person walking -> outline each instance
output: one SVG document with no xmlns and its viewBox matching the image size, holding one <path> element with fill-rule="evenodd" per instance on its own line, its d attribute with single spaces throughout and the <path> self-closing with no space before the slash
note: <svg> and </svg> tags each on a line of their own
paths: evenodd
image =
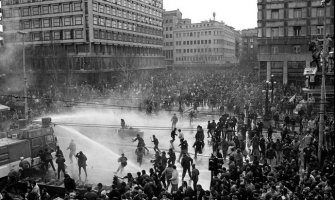
<svg viewBox="0 0 335 200">
<path fill-rule="evenodd" d="M 175 165 L 176 157 L 175 153 L 171 147 L 168 152 L 169 157 L 168 160 L 168 165 L 171 164 L 171 165 Z"/>
<path fill-rule="evenodd" d="M 273 129 L 271 125 L 270 125 L 268 129 L 267 134 L 268 142 L 272 141 L 272 139 Z"/>
<path fill-rule="evenodd" d="M 193 189 L 196 190 L 196 186 L 198 182 L 200 173 L 198 169 L 196 168 L 195 164 L 192 164 L 192 173 L 191 171 L 192 176 L 191 180 L 193 181 Z"/>
<path fill-rule="evenodd" d="M 120 164 L 120 165 L 117 170 L 116 172 L 117 174 L 120 170 L 121 174 L 122 174 L 123 171 L 125 166 L 127 165 L 127 160 L 128 160 L 124 153 L 122 153 L 120 159 L 119 157 L 118 161 Z"/>
<path fill-rule="evenodd" d="M 203 144 L 202 141 L 198 140 L 196 140 L 192 147 L 195 149 L 195 154 L 194 158 L 197 159 L 197 154 L 199 154 L 197 153 L 202 154 L 202 148 Z"/>
<path fill-rule="evenodd" d="M 162 176 L 164 176 L 164 174 L 167 181 L 167 185 L 166 188 L 167 190 L 170 185 L 173 171 L 174 171 L 173 166 L 175 165 L 169 164 L 168 163 L 168 167 L 164 169 L 161 175 Z"/>
<path fill-rule="evenodd" d="M 186 140 L 183 139 L 179 141 L 181 142 L 179 146 L 181 147 L 181 151 L 178 159 L 178 162 L 180 162 L 180 160 L 184 154 L 188 154 L 188 144 Z"/>
<path fill-rule="evenodd" d="M 77 155 L 76 154 L 76 144 L 75 144 L 73 139 L 72 139 L 68 147 L 67 146 L 67 150 L 70 150 L 69 157 L 71 165 L 73 162 L 73 156 Z"/>
<path fill-rule="evenodd" d="M 158 147 L 159 142 L 155 135 L 153 135 L 152 141 L 154 144 L 154 151 L 156 152 L 160 152 L 160 149 Z"/>
<path fill-rule="evenodd" d="M 181 165 L 183 169 L 182 176 L 182 181 L 183 181 L 186 174 L 187 171 L 191 180 L 192 178 L 192 177 L 191 173 L 190 168 L 193 163 L 193 159 L 191 157 L 190 158 L 188 154 L 184 154 L 181 162 Z"/>
<path fill-rule="evenodd" d="M 178 118 L 175 113 L 171 119 L 172 125 L 172 131 L 175 127 L 176 129 L 176 125 L 178 121 Z"/>
<path fill-rule="evenodd" d="M 274 167 L 274 163 L 276 156 L 275 150 L 274 150 L 272 145 L 270 145 L 270 147 L 266 152 L 266 156 L 265 154 L 267 161 L 267 163 L 272 167 Z"/>
<path fill-rule="evenodd" d="M 173 194 L 178 191 L 178 190 L 179 174 L 177 170 L 175 164 L 173 167 L 172 175 L 170 179 L 171 185 L 172 185 L 171 192 L 169 193 Z"/>
<path fill-rule="evenodd" d="M 45 157 L 46 161 L 46 166 L 48 171 L 48 165 L 50 162 L 50 166 L 51 164 L 53 170 L 56 176 L 56 170 L 53 162 L 53 158 L 50 151 L 46 148 L 44 152 Z"/>
<path fill-rule="evenodd" d="M 78 159 L 79 175 L 79 179 L 81 179 L 81 169 L 82 167 L 85 173 L 85 180 L 87 180 L 87 172 L 86 168 L 87 164 L 86 165 L 87 158 L 81 150 L 77 155 L 76 153 L 76 158 Z"/>
<path fill-rule="evenodd" d="M 66 173 L 65 170 L 65 166 L 66 168 L 65 161 L 65 157 L 64 159 L 63 155 L 61 155 L 57 157 L 56 161 L 57 167 L 57 171 L 58 179 L 60 179 L 60 172 L 62 171 L 64 176 L 64 178 Z"/>
</svg>

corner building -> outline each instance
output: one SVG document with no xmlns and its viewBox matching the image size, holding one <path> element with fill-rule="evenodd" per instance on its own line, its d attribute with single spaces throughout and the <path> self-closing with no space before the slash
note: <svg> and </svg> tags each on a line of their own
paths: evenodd
<svg viewBox="0 0 335 200">
<path fill-rule="evenodd" d="M 322 39 L 325 30 L 327 34 L 334 35 L 334 0 L 327 6 L 326 15 L 326 30 L 323 25 L 324 9 L 321 5 L 321 0 L 307 0 L 303 1 L 297 0 L 258 0 L 258 55 L 260 78 L 262 80 L 269 80 L 272 74 L 277 82 L 288 84 L 292 83 L 302 85 L 305 79 L 302 75 L 305 67 L 309 67 L 312 60 L 312 55 L 308 48 L 309 42 L 316 38 Z"/>
<path fill-rule="evenodd" d="M 5 41 L 9 43 L 21 44 L 21 36 L 16 33 L 22 31 L 27 32 L 25 39 L 28 54 L 27 59 L 27 66 L 36 71 L 46 70 L 52 73 L 70 73 L 78 78 L 88 82 L 111 81 L 116 71 L 162 68 L 164 67 L 162 50 L 163 40 L 162 20 L 163 4 L 162 0 L 42 0 L 2 0 L 4 16 L 3 17 Z M 57 60 L 59 56 L 63 58 Z"/>
<path fill-rule="evenodd" d="M 165 65 L 169 68 L 173 66 L 174 60 L 174 41 L 173 32 L 176 28 L 177 24 L 182 20 L 182 13 L 181 13 L 178 8 L 177 10 L 169 11 L 165 11 L 163 15 L 163 32 L 164 42 L 163 53 L 165 57 Z"/>
<path fill-rule="evenodd" d="M 218 67 L 229 66 L 237 63 L 235 39 L 236 32 L 233 28 L 228 26 L 222 22 L 212 21 L 204 21 L 200 23 L 191 23 L 191 19 L 182 19 L 178 24 L 174 34 L 175 47 L 174 52 L 174 67 Z"/>
</svg>

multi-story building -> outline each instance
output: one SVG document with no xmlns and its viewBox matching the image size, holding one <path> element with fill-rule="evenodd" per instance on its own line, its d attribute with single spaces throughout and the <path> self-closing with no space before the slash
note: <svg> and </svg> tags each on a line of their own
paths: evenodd
<svg viewBox="0 0 335 200">
<path fill-rule="evenodd" d="M 163 32 L 164 42 L 163 53 L 165 57 L 165 65 L 168 67 L 172 67 L 173 65 L 173 61 L 174 57 L 173 56 L 174 46 L 174 42 L 173 31 L 175 30 L 176 26 L 182 19 L 182 13 L 178 10 L 169 11 L 165 11 L 163 15 Z"/>
<path fill-rule="evenodd" d="M 331 5 L 326 8 L 326 29 L 324 29 L 323 22 L 323 18 L 325 14 L 323 9 L 320 5 L 322 0 L 307 0 L 303 1 L 293 0 L 258 0 L 258 55 L 260 78 L 264 80 L 269 80 L 272 74 L 277 82 L 285 83 L 289 83 L 303 84 L 305 78 L 302 75 L 305 67 L 309 67 L 312 58 L 307 44 L 315 37 L 322 38 L 324 32 L 334 35 L 334 1 L 331 1 Z"/>
<path fill-rule="evenodd" d="M 174 66 L 193 67 L 199 67 L 216 66 L 218 67 L 225 66 L 237 63 L 235 47 L 235 30 L 222 22 L 212 21 L 204 21 L 200 23 L 191 23 L 191 19 L 182 19 L 174 32 Z"/>
<path fill-rule="evenodd" d="M 253 70 L 257 70 L 258 72 L 258 61 L 257 56 L 258 50 L 257 37 L 258 31 L 257 33 L 257 28 L 252 28 L 254 29 L 246 29 L 241 31 L 241 35 L 242 39 L 241 49 L 240 64 L 241 68 L 246 69 Z"/>
<path fill-rule="evenodd" d="M 6 43 L 21 43 L 20 35 L 16 32 L 25 31 L 25 42 L 27 50 L 27 67 L 36 72 L 41 70 L 68 74 L 70 72 L 86 81 L 92 82 L 103 81 L 110 81 L 117 71 L 159 68 L 164 67 L 164 61 L 162 52 L 163 42 L 162 18 L 163 18 L 162 0 L 43 0 L 2 0 L 3 11 L 4 33 Z M 55 57 L 62 56 L 58 63 L 55 63 Z"/>
</svg>

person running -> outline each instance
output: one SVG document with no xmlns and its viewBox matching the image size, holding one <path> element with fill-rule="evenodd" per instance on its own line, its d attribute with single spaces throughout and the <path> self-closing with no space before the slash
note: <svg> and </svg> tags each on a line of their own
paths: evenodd
<svg viewBox="0 0 335 200">
<path fill-rule="evenodd" d="M 73 162 L 73 156 L 77 155 L 76 154 L 76 144 L 75 144 L 73 139 L 72 139 L 67 149 L 68 150 L 70 150 L 69 157 L 71 165 Z"/>
<path fill-rule="evenodd" d="M 172 131 L 175 127 L 176 129 L 176 125 L 178 121 L 178 119 L 175 113 L 171 119 L 172 125 Z"/>
<path fill-rule="evenodd" d="M 137 156 L 137 161 L 141 167 L 143 159 L 143 158 L 145 150 L 143 147 L 138 147 L 135 152 L 135 153 Z"/>
<path fill-rule="evenodd" d="M 158 147 L 159 142 L 155 135 L 153 135 L 152 141 L 154 144 L 154 151 L 156 152 L 160 152 L 160 149 Z"/>
<path fill-rule="evenodd" d="M 195 154 L 194 159 L 197 159 L 197 154 L 199 154 L 197 153 L 202 154 L 202 148 L 203 144 L 202 141 L 198 140 L 196 140 L 192 147 L 195 148 Z"/>
<path fill-rule="evenodd" d="M 138 142 L 137 148 L 141 148 L 139 147 L 143 148 L 149 152 L 149 149 L 147 148 L 143 139 L 138 133 L 135 139 L 133 139 L 133 142 L 138 141 Z M 143 153 L 145 153 L 144 151 Z"/>
<path fill-rule="evenodd" d="M 128 160 L 124 153 L 122 153 L 120 159 L 119 157 L 118 161 L 120 164 L 120 165 L 117 170 L 116 172 L 117 174 L 120 170 L 121 173 L 121 175 L 124 169 L 127 164 L 127 160 Z"/>
<path fill-rule="evenodd" d="M 171 142 L 174 142 L 175 140 L 175 136 L 178 136 L 177 132 L 176 134 L 177 128 L 174 128 L 171 132 L 171 138 L 172 138 Z"/>
<path fill-rule="evenodd" d="M 87 172 L 86 168 L 87 164 L 86 165 L 87 158 L 81 150 L 75 157 L 78 159 L 79 175 L 79 179 L 81 179 L 81 169 L 82 167 L 85 173 L 85 180 L 87 180 Z"/>
</svg>

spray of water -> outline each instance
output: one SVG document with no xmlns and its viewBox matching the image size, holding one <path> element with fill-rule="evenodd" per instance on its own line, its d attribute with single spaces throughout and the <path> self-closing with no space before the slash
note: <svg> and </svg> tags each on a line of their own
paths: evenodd
<svg viewBox="0 0 335 200">
<path fill-rule="evenodd" d="M 60 126 L 55 126 L 55 133 L 58 139 L 60 148 L 65 151 L 71 139 L 75 139 L 74 140 L 77 146 L 77 152 L 81 151 L 88 157 L 87 164 L 88 177 L 91 183 L 102 182 L 106 184 L 111 184 L 114 173 L 117 169 L 119 165 L 116 160 L 121 156 L 106 147 L 82 134 L 78 131 L 70 127 Z M 134 162 L 129 161 L 127 166 L 122 174 L 117 175 L 124 175 L 129 172 L 135 172 L 141 169 L 133 163 Z M 78 171 L 76 166 L 76 162 L 70 165 L 70 161 L 71 160 L 67 159 L 67 165 L 70 166 L 68 171 L 73 177 L 77 177 Z M 66 156 L 70 152 L 64 152 Z"/>
</svg>

